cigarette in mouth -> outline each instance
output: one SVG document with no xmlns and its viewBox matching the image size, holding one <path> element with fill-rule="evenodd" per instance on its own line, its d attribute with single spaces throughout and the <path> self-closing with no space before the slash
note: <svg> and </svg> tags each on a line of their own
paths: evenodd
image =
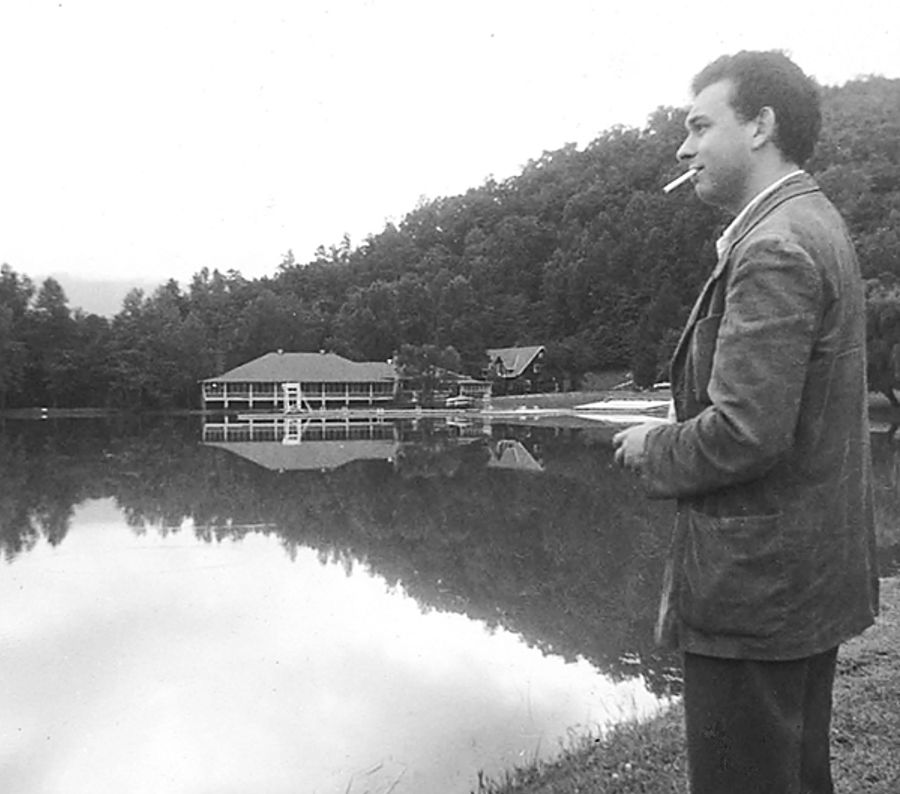
<svg viewBox="0 0 900 794">
<path fill-rule="evenodd" d="M 693 177 L 700 169 L 697 167 L 692 167 L 682 174 L 664 186 L 662 189 L 664 193 L 669 193 Z"/>
</svg>

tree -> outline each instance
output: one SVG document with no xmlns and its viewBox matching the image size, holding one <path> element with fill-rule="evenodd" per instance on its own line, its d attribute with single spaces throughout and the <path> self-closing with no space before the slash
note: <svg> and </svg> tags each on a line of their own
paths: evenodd
<svg viewBox="0 0 900 794">
<path fill-rule="evenodd" d="M 73 406 L 105 406 L 110 404 L 111 394 L 111 344 L 110 323 L 106 318 L 91 314 L 84 314 L 79 308 L 73 315 L 73 333 L 70 351 L 72 367 L 69 375 L 68 394 L 68 403 Z"/>
<path fill-rule="evenodd" d="M 461 365 L 459 354 L 453 347 L 440 348 L 434 345 L 424 345 L 420 346 L 403 344 L 394 359 L 400 377 L 418 396 L 419 402 L 426 405 L 432 402 L 434 393 L 448 379 L 448 373 L 458 373 Z"/>
<path fill-rule="evenodd" d="M 277 349 L 293 351 L 317 351 L 325 346 L 328 325 L 326 317 L 314 306 L 289 293 L 276 293 L 269 286 L 260 290 L 254 299 L 243 307 L 235 327 L 235 346 L 243 360 L 248 360 Z"/>
<path fill-rule="evenodd" d="M 10 398 L 21 397 L 24 386 L 27 359 L 28 361 L 25 324 L 29 305 L 34 289 L 31 280 L 26 276 L 20 276 L 6 263 L 0 266 L 0 408 L 6 407 Z"/>
<path fill-rule="evenodd" d="M 133 407 L 141 407 L 146 400 L 149 381 L 149 366 L 147 346 L 149 339 L 143 326 L 146 301 L 143 290 L 133 289 L 124 297 L 122 310 L 113 318 L 111 326 L 112 336 L 110 355 L 110 364 L 112 399 L 117 404 L 123 404 Z"/>
<path fill-rule="evenodd" d="M 46 278 L 38 289 L 33 306 L 28 313 L 24 324 L 28 358 L 25 369 L 25 387 L 30 399 L 40 404 L 69 405 L 72 397 L 70 388 L 75 371 L 75 359 L 73 345 L 74 326 L 65 293 L 59 282 L 52 278 Z"/>
<path fill-rule="evenodd" d="M 352 289 L 338 313 L 332 344 L 336 350 L 352 357 L 381 361 L 387 360 L 402 342 L 398 287 L 396 283 L 377 281 L 368 286 Z"/>
<path fill-rule="evenodd" d="M 872 279 L 867 282 L 867 374 L 870 390 L 883 393 L 894 406 L 900 405 L 893 389 L 900 388 L 900 281 L 889 276 L 881 279 Z"/>
</svg>

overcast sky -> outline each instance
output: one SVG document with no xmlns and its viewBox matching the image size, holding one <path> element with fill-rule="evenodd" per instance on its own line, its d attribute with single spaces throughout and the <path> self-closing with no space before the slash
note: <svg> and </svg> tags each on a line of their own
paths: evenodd
<svg viewBox="0 0 900 794">
<path fill-rule="evenodd" d="M 421 197 L 446 196 L 517 173 L 528 160 L 571 141 L 582 145 L 616 122 L 639 127 L 658 105 L 686 105 L 690 77 L 716 55 L 744 48 L 783 48 L 825 85 L 868 74 L 900 77 L 900 6 L 866 0 L 733 3 L 591 2 L 575 0 L 458 0 L 448 4 L 419 0 L 253 0 L 153 0 L 1 0 L 0 19 L 0 260 L 33 277 L 53 272 L 101 276 L 186 280 L 203 266 L 238 270 L 250 278 L 273 273 L 289 248 L 300 262 L 310 260 L 317 246 L 336 244 L 346 231 L 355 246 L 413 208 Z"/>
</svg>

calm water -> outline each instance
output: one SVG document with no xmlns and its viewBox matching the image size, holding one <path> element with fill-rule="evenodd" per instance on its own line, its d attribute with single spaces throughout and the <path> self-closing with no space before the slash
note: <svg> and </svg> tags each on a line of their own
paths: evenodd
<svg viewBox="0 0 900 794">
<path fill-rule="evenodd" d="M 491 776 L 537 757 L 550 758 L 569 737 L 653 708 L 678 688 L 677 660 L 658 653 L 651 642 L 655 602 L 672 507 L 643 499 L 631 477 L 610 465 L 610 427 L 430 426 L 355 423 L 269 427 L 170 420 L 139 424 L 86 421 L 5 422 L 0 433 L 0 642 L 0 791 L 33 793 L 172 792 L 466 793 L 477 788 L 479 769 Z M 880 531 L 886 570 L 893 570 L 900 530 L 900 441 L 889 417 L 877 420 L 873 436 Z"/>
</svg>

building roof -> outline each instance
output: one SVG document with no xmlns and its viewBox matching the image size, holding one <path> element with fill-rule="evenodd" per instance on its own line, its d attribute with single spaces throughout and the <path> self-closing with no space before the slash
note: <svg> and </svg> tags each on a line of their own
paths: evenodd
<svg viewBox="0 0 900 794">
<path fill-rule="evenodd" d="M 496 348 L 486 350 L 492 366 L 499 360 L 503 368 L 498 374 L 507 378 L 519 377 L 539 354 L 545 350 L 545 346 L 528 346 L 524 347 Z"/>
<path fill-rule="evenodd" d="M 354 362 L 333 353 L 281 352 L 271 352 L 215 377 L 207 378 L 203 382 L 364 382 L 392 381 L 397 377 L 393 364 L 379 362 Z"/>
</svg>

